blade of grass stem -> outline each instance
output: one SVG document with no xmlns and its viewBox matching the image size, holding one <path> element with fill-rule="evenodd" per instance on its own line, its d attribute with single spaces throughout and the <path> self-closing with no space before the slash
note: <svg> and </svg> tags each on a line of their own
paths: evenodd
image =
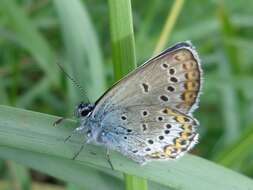
<svg viewBox="0 0 253 190">
<path fill-rule="evenodd" d="M 233 144 L 228 147 L 224 148 L 224 150 L 217 155 L 213 160 L 225 166 L 229 167 L 233 167 L 233 165 L 252 153 L 252 149 L 253 135 L 253 125 L 251 125 L 245 129 L 242 133 L 239 139 L 234 142 Z"/>
<path fill-rule="evenodd" d="M 7 159 L 11 159 L 16 161 L 22 164 L 42 172 L 50 175 L 58 177 L 58 178 L 70 183 L 74 183 L 81 187 L 85 189 L 93 190 L 100 189 L 108 190 L 113 189 L 120 190 L 123 186 L 122 182 L 118 179 L 107 174 L 103 172 L 88 166 L 79 164 L 74 162 L 69 158 L 64 159 L 54 156 L 46 154 L 42 154 L 38 152 L 29 151 L 21 149 L 13 149 L 6 147 L 0 146 L 0 157 Z"/>
<path fill-rule="evenodd" d="M 17 4 L 15 0 L 0 0 L 0 6 L 2 10 L 8 17 L 9 24 L 14 30 L 16 39 L 20 46 L 24 47 L 36 60 L 41 68 L 42 68 L 54 84 L 58 84 L 59 76 L 59 72 L 54 62 L 54 55 L 51 53 L 53 52 L 49 46 L 49 44 L 37 30 L 31 21 L 23 11 Z"/>
<path fill-rule="evenodd" d="M 58 117 L 5 106 L 0 106 L 0 157 L 6 159 L 12 159 L 18 161 L 22 155 L 28 155 L 24 160 L 28 163 L 38 162 L 38 158 L 43 158 L 46 156 L 53 157 L 55 161 L 63 159 L 67 161 L 62 165 L 61 170 L 57 170 L 59 175 L 65 175 L 65 178 L 77 178 L 83 181 L 82 174 L 76 175 L 68 171 L 69 164 L 77 164 L 72 171 L 83 171 L 80 165 L 93 165 L 99 168 L 104 168 L 111 169 L 105 158 L 105 149 L 101 147 L 93 145 L 87 145 L 75 161 L 69 160 L 78 149 L 83 141 L 83 137 L 77 136 L 73 137 L 68 143 L 63 143 L 64 140 L 77 124 L 72 120 L 67 120 L 58 127 L 52 127 L 52 124 Z M 166 162 L 153 162 L 144 166 L 140 166 L 117 152 L 111 151 L 110 157 L 115 170 L 148 179 L 170 187 L 175 189 L 186 190 L 204 189 L 206 190 L 217 189 L 215 190 L 232 189 L 243 190 L 252 188 L 253 184 L 253 180 L 233 171 L 203 159 L 188 154 L 176 161 Z M 48 170 L 55 171 L 52 165 L 48 165 L 48 163 L 44 162 L 44 170 Z M 37 158 L 27 154 L 27 151 L 41 154 Z M 12 154 L 8 151 L 13 149 Z M 40 163 L 42 168 L 43 164 Z"/>
<path fill-rule="evenodd" d="M 110 24 L 111 39 L 112 53 L 112 58 L 114 69 L 114 80 L 116 81 L 120 79 L 125 75 L 131 71 L 136 67 L 136 62 L 135 51 L 134 38 L 133 25 L 132 20 L 131 5 L 130 0 L 124 0 L 120 1 L 114 0 L 109 0 Z"/>
<path fill-rule="evenodd" d="M 69 63 L 67 69 L 71 74 L 81 85 L 87 92 L 86 96 L 90 97 L 94 101 L 102 94 L 105 89 L 105 76 L 103 70 L 103 62 L 101 50 L 98 43 L 97 35 L 92 24 L 87 10 L 84 3 L 78 0 L 54 0 L 55 7 L 58 13 L 62 30 L 64 43 L 66 48 L 67 55 L 67 59 Z M 84 94 L 82 94 L 81 90 L 76 88 L 71 81 L 68 81 L 69 86 L 70 102 L 70 108 L 72 108 L 79 102 L 87 99 Z"/>
<path fill-rule="evenodd" d="M 109 0 L 110 28 L 111 37 L 112 53 L 112 58 L 114 69 L 114 80 L 116 81 L 118 80 L 131 71 L 136 67 L 135 47 L 133 25 L 132 17 L 131 2 L 130 0 L 124 0 L 120 1 L 116 0 Z M 124 174 L 125 182 L 125 190 L 147 190 L 147 182 L 145 179 L 138 177 L 126 173 Z"/>
<path fill-rule="evenodd" d="M 238 60 L 237 51 L 236 47 L 228 42 L 229 38 L 234 35 L 234 31 L 228 16 L 226 12 L 222 1 L 220 1 L 218 5 L 218 17 L 220 24 L 220 29 L 222 36 L 222 44 L 224 48 L 224 55 L 221 55 L 221 64 L 219 64 L 219 73 L 222 79 L 226 81 L 234 74 L 239 74 L 240 70 L 240 66 Z M 220 89 L 222 94 L 223 104 L 222 109 L 224 117 L 224 123 L 225 131 L 224 142 L 226 145 L 233 142 L 237 138 L 240 133 L 239 124 L 239 112 L 236 111 L 239 110 L 238 105 L 237 94 L 235 90 L 233 85 L 227 85 Z"/>
<path fill-rule="evenodd" d="M 165 46 L 171 34 L 177 19 L 181 11 L 184 4 L 184 0 L 174 0 L 174 2 L 166 20 L 166 22 L 159 37 L 159 39 L 156 45 L 154 52 L 154 54 L 158 54 Z"/>
<path fill-rule="evenodd" d="M 13 190 L 29 190 L 31 187 L 31 185 L 29 173 L 27 169 L 22 165 L 16 163 L 12 161 L 8 161 L 7 159 L 6 163 L 9 173 L 9 177 L 11 184 L 11 188 L 12 186 Z"/>
</svg>

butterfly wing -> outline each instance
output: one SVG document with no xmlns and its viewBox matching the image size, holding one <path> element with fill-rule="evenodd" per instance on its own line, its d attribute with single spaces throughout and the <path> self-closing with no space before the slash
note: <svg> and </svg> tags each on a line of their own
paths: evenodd
<svg viewBox="0 0 253 190">
<path fill-rule="evenodd" d="M 105 93 L 96 103 L 96 107 L 93 113 L 97 115 L 102 115 L 112 109 L 116 109 L 116 108 L 134 105 L 157 105 L 157 104 L 171 107 L 172 109 L 176 109 L 183 113 L 192 113 L 197 106 L 201 83 L 201 72 L 200 63 L 197 54 L 189 42 L 182 42 L 166 50 L 159 55 L 151 59 L 126 76 Z"/>
<path fill-rule="evenodd" d="M 111 126 L 104 129 L 103 142 L 106 142 L 110 147 L 119 151 L 134 160 L 140 163 L 144 163 L 150 160 L 165 159 L 174 159 L 181 156 L 196 144 L 198 136 L 196 129 L 199 123 L 193 118 L 176 110 L 166 107 L 165 108 L 159 105 L 148 105 L 146 106 L 130 106 L 114 110 L 106 115 L 101 124 L 103 126 Z"/>
<path fill-rule="evenodd" d="M 105 131 L 101 141 L 109 147 L 118 150 L 129 157 L 138 162 L 142 163 L 148 160 L 160 158 L 176 158 L 188 150 L 196 143 L 197 135 L 195 131 L 197 123 L 191 116 L 191 114 L 197 106 L 201 83 L 201 71 L 199 59 L 194 49 L 190 43 L 184 42 L 176 45 L 166 50 L 159 55 L 151 59 L 118 82 L 96 102 L 96 106 L 92 113 L 91 118 L 99 121 L 101 127 Z"/>
</svg>

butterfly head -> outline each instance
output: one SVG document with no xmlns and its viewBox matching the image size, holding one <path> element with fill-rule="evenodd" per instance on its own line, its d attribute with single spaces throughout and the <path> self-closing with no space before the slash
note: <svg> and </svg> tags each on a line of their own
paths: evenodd
<svg viewBox="0 0 253 190">
<path fill-rule="evenodd" d="M 81 118 L 81 123 L 80 127 L 76 128 L 77 131 L 82 131 L 82 133 L 86 133 L 87 137 L 88 137 L 87 141 L 91 142 L 91 141 L 98 144 L 103 142 L 103 138 L 105 134 L 103 131 L 103 129 L 99 127 L 95 127 L 98 123 L 90 117 L 89 117 L 93 111 L 95 107 L 95 104 L 81 102 L 81 103 L 78 104 L 75 111 L 75 114 L 77 118 Z"/>
<path fill-rule="evenodd" d="M 76 108 L 76 109 L 75 113 L 76 117 L 80 118 L 81 117 L 85 117 L 89 116 L 92 112 L 95 106 L 94 104 L 81 102 Z"/>
</svg>

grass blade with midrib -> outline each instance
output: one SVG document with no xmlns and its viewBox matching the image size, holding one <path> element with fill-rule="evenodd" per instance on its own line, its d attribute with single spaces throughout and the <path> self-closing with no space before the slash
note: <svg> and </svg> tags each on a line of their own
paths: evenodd
<svg viewBox="0 0 253 190">
<path fill-rule="evenodd" d="M 5 159 L 9 158 L 18 162 L 22 154 L 26 154 L 27 151 L 40 153 L 40 157 L 47 156 L 53 157 L 56 159 L 68 159 L 70 163 L 66 162 L 61 168 L 61 172 L 57 175 L 64 175 L 65 179 L 69 175 L 76 177 L 81 174 L 76 173 L 73 167 L 73 173 L 63 172 L 67 170 L 67 167 L 71 167 L 72 163 L 83 165 L 93 165 L 100 168 L 111 168 L 105 158 L 105 149 L 94 145 L 87 145 L 85 149 L 81 152 L 78 158 L 74 161 L 69 160 L 75 151 L 78 150 L 83 139 L 77 136 L 72 138 L 67 144 L 62 141 L 66 138 L 77 124 L 72 120 L 67 120 L 57 127 L 53 127 L 52 123 L 59 117 L 5 106 L 0 106 L 0 157 Z M 210 190 L 214 189 L 218 190 L 231 189 L 243 190 L 248 189 L 252 189 L 253 185 L 253 180 L 240 174 L 201 158 L 195 156 L 187 155 L 175 161 L 167 162 L 152 162 L 144 166 L 140 166 L 117 152 L 111 151 L 111 158 L 115 171 L 118 171 L 145 178 L 176 189 L 185 190 L 192 190 L 201 189 Z M 7 154 L 6 148 L 19 150 L 18 155 L 16 151 L 11 156 Z M 37 160 L 32 157 L 26 157 L 27 164 Z"/>
</svg>

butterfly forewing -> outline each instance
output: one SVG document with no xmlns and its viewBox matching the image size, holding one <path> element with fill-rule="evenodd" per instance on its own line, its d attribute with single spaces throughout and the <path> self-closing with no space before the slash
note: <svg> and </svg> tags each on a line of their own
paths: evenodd
<svg viewBox="0 0 253 190">
<path fill-rule="evenodd" d="M 197 106 L 199 91 L 201 83 L 200 77 L 201 73 L 199 62 L 199 60 L 195 51 L 189 43 L 181 43 L 170 48 L 154 58 L 148 61 L 114 85 L 97 103 L 97 105 L 94 114 L 98 112 L 105 112 L 118 107 L 132 105 L 158 105 L 156 104 L 172 107 L 170 108 L 176 109 L 184 113 L 192 112 L 195 107 Z"/>
</svg>

